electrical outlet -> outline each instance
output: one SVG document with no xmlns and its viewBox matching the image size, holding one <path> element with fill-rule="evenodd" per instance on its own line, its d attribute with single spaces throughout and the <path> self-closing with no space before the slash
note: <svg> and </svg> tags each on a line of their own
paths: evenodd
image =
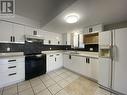
<svg viewBox="0 0 127 95">
<path fill-rule="evenodd" d="M 10 51 L 10 47 L 9 47 L 5 50 Z"/>
<path fill-rule="evenodd" d="M 90 48 L 90 51 L 93 51 L 93 48 Z"/>
</svg>

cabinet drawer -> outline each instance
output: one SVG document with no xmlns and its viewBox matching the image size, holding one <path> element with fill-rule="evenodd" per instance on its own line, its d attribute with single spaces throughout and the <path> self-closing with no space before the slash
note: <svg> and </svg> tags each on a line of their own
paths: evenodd
<svg viewBox="0 0 127 95">
<path fill-rule="evenodd" d="M 6 58 L 0 59 L 0 64 L 4 64 L 13 63 L 21 62 L 25 61 L 25 58 L 23 57 L 9 57 L 11 58 Z"/>
</svg>

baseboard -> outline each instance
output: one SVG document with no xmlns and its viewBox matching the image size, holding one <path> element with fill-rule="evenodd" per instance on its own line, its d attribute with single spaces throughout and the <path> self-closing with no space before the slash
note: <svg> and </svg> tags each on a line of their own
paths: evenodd
<svg viewBox="0 0 127 95">
<path fill-rule="evenodd" d="M 127 95 L 122 93 L 121 93 L 110 88 L 108 88 L 99 84 L 99 86 L 100 88 L 105 90 L 113 94 L 110 95 L 114 94 L 117 95 Z"/>
</svg>

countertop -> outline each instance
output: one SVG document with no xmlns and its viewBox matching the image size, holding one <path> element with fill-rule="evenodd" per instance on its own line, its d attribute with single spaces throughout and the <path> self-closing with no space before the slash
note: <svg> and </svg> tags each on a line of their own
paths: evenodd
<svg viewBox="0 0 127 95">
<path fill-rule="evenodd" d="M 65 50 L 67 51 L 63 50 L 56 50 L 50 51 L 52 50 L 48 51 L 42 51 L 41 53 L 47 54 L 60 53 L 67 54 L 68 55 L 77 56 L 86 57 L 95 58 L 99 58 L 99 56 L 98 52 L 94 52 L 80 51 L 75 51 Z"/>
</svg>

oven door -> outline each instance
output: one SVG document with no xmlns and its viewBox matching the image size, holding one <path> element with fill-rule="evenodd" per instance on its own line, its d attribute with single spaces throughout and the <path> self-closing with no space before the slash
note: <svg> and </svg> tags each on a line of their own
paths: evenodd
<svg viewBox="0 0 127 95">
<path fill-rule="evenodd" d="M 30 55 L 25 57 L 25 79 L 27 80 L 38 76 L 46 73 L 46 55 L 38 54 L 40 55 Z"/>
</svg>

